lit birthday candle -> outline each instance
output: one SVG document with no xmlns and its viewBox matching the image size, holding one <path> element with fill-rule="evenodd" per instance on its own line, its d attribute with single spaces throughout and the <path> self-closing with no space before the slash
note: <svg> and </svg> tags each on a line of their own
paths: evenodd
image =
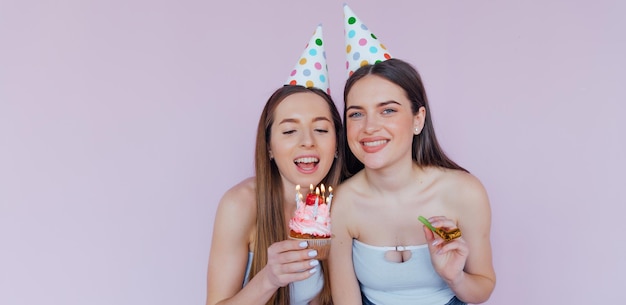
<svg viewBox="0 0 626 305">
<path fill-rule="evenodd" d="M 329 194 L 328 198 L 325 200 L 328 202 L 326 202 L 328 210 L 330 211 L 332 199 L 333 197 L 332 191 L 332 187 L 330 185 L 328 188 Z"/>
<path fill-rule="evenodd" d="M 298 185 L 300 184 L 296 185 L 296 194 L 295 199 L 297 207 L 298 208 L 299 208 L 299 204 L 300 200 L 298 200 L 302 198 L 302 195 L 300 193 L 300 185 Z"/>
<path fill-rule="evenodd" d="M 319 198 L 320 193 L 319 188 L 316 188 L 315 191 L 316 196 L 315 198 L 314 213 L 314 217 L 317 217 L 318 212 L 319 200 L 320 196 Z"/>
</svg>

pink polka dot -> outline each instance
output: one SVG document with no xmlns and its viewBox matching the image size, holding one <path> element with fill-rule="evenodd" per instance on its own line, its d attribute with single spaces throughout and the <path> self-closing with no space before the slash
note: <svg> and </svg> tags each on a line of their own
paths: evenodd
<svg viewBox="0 0 626 305">
<path fill-rule="evenodd" d="M 367 41 L 365 38 L 363 38 L 359 40 L 359 45 L 363 46 L 366 45 Z"/>
<path fill-rule="evenodd" d="M 346 69 L 350 68 L 349 67 L 349 63 L 350 62 L 346 61 Z"/>
<path fill-rule="evenodd" d="M 297 73 L 297 70 L 294 69 L 291 73 L 290 75 L 293 76 Z"/>
<path fill-rule="evenodd" d="M 315 65 L 314 65 L 317 70 L 321 70 L 322 66 L 321 63 L 317 62 L 316 61 Z"/>
</svg>

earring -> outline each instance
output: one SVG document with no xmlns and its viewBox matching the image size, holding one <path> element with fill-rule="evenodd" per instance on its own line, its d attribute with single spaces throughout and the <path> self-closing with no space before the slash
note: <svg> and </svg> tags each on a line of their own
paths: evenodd
<svg viewBox="0 0 626 305">
<path fill-rule="evenodd" d="M 417 135 L 420 133 L 419 127 L 418 129 L 417 126 L 414 130 L 414 134 Z"/>
</svg>

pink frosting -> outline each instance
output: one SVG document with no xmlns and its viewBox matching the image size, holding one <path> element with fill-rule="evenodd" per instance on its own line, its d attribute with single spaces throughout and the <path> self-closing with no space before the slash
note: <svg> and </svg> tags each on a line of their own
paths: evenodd
<svg viewBox="0 0 626 305">
<path fill-rule="evenodd" d="M 296 210 L 294 216 L 290 219 L 289 224 L 290 229 L 301 234 L 309 234 L 322 237 L 331 237 L 330 214 L 327 204 L 319 204 L 317 208 L 317 212 L 315 211 L 316 207 L 313 205 L 307 205 L 303 202 L 299 200 L 297 203 L 298 208 Z"/>
</svg>

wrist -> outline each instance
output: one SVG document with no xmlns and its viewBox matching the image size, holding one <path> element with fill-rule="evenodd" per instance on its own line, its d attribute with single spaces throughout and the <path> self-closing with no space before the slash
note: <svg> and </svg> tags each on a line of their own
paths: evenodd
<svg viewBox="0 0 626 305">
<path fill-rule="evenodd" d="M 450 288 L 454 290 L 458 287 L 462 286 L 462 284 L 465 280 L 466 276 L 466 273 L 463 271 L 461 271 L 457 276 L 450 280 L 446 279 L 446 282 Z"/>
<path fill-rule="evenodd" d="M 275 293 L 278 288 L 280 288 L 280 286 L 275 283 L 274 282 L 271 277 L 271 272 L 267 269 L 268 267 L 266 266 L 252 279 L 257 278 L 260 280 L 262 292 L 263 291 L 266 293 L 271 293 L 271 294 Z"/>
</svg>

